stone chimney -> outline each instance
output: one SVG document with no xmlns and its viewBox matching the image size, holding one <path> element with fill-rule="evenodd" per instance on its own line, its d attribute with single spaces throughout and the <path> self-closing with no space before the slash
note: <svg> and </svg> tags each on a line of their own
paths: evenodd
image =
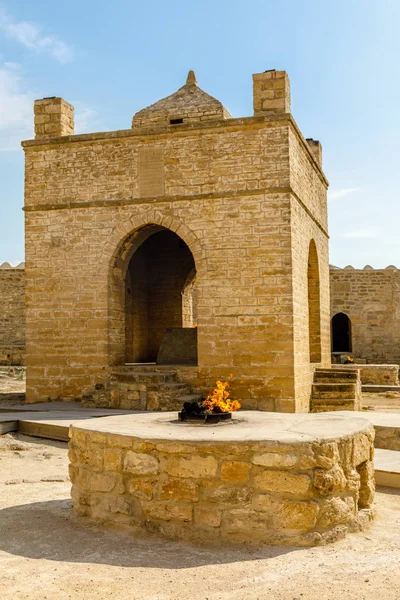
<svg viewBox="0 0 400 600">
<path fill-rule="evenodd" d="M 254 115 L 259 116 L 280 113 L 290 113 L 290 82 L 287 73 L 284 71 L 269 70 L 262 73 L 253 74 L 253 101 Z"/>
<path fill-rule="evenodd" d="M 74 135 L 74 107 L 61 98 L 52 97 L 34 101 L 34 115 L 35 139 L 47 139 L 62 136 Z"/>
<path fill-rule="evenodd" d="M 310 150 L 313 156 L 318 165 L 322 168 L 322 146 L 320 142 L 311 138 L 307 138 L 306 140 Z"/>
</svg>

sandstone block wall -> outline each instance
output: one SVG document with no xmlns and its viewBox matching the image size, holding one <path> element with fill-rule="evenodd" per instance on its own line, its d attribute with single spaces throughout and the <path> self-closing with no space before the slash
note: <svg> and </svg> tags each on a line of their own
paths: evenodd
<svg viewBox="0 0 400 600">
<path fill-rule="evenodd" d="M 293 444 L 258 442 L 219 443 L 145 440 L 121 435 L 82 430 L 72 425 L 69 457 L 73 504 L 77 513 L 104 523 L 115 523 L 128 526 L 132 529 L 144 528 L 168 537 L 200 542 L 257 543 L 307 546 L 334 541 L 347 533 L 364 527 L 373 515 L 374 482 L 373 457 L 373 428 L 369 424 L 364 431 L 337 441 Z"/>
<path fill-rule="evenodd" d="M 25 274 L 22 262 L 18 267 L 14 268 L 10 266 L 0 266 L 0 304 L 1 308 L 0 319 L 0 364 L 13 365 L 23 365 L 25 360 Z"/>
<path fill-rule="evenodd" d="M 351 320 L 352 354 L 357 357 L 365 359 L 371 363 L 379 363 L 392 362 L 400 364 L 400 272 L 395 268 L 390 267 L 381 270 L 373 269 L 368 266 L 361 270 L 348 267 L 341 269 L 331 267 L 330 271 L 331 297 L 331 317 L 340 312 L 345 313 Z"/>
</svg>

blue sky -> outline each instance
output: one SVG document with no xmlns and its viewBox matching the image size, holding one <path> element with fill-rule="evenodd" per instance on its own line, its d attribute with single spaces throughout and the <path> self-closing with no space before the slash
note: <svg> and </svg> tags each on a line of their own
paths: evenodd
<svg viewBox="0 0 400 600">
<path fill-rule="evenodd" d="M 61 96 L 76 106 L 76 132 L 127 129 L 136 111 L 171 93 L 183 84 L 189 69 L 195 69 L 201 87 L 222 101 L 234 117 L 252 115 L 252 74 L 273 68 L 286 70 L 291 80 L 293 114 L 304 135 L 321 141 L 324 152 L 324 169 L 331 185 L 329 195 L 330 263 L 362 267 L 367 263 L 379 269 L 393 263 L 400 267 L 400 213 L 398 188 L 400 119 L 399 37 L 400 2 L 395 0 L 202 0 L 198 2 L 149 0 L 145 3 L 134 0 L 69 0 L 65 2 L 50 0 L 0 0 L 0 260 L 16 264 L 23 259 L 23 153 L 19 145 L 20 139 L 32 139 L 33 99 L 49 96 Z"/>
</svg>

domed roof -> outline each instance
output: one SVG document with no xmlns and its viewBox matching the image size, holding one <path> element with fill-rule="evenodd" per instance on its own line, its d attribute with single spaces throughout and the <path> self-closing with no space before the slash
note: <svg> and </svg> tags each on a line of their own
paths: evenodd
<svg viewBox="0 0 400 600">
<path fill-rule="evenodd" d="M 132 122 L 132 128 L 162 126 L 174 124 L 187 123 L 209 120 L 218 120 L 232 118 L 221 102 L 208 94 L 198 87 L 198 83 L 194 71 L 189 71 L 186 84 L 179 89 L 174 93 L 141 110 L 134 115 Z"/>
</svg>

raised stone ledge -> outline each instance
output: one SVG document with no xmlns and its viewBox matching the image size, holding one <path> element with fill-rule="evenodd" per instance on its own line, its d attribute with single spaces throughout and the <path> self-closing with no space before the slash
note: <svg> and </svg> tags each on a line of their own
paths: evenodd
<svg viewBox="0 0 400 600">
<path fill-rule="evenodd" d="M 234 415 L 231 423 L 217 426 L 203 426 L 178 423 L 175 413 L 152 413 L 102 418 L 72 425 L 70 431 L 70 469 L 74 510 L 80 515 L 105 523 L 115 523 L 130 527 L 133 531 L 146 530 L 171 538 L 211 543 L 268 544 L 307 546 L 335 541 L 350 532 L 365 528 L 374 516 L 373 426 L 361 418 L 347 419 L 342 416 L 317 414 L 311 415 L 264 413 L 242 411 Z"/>
<path fill-rule="evenodd" d="M 336 370 L 347 370 L 351 371 L 358 370 L 360 373 L 361 383 L 364 385 L 399 385 L 399 365 L 391 364 L 360 364 L 355 363 L 351 364 L 332 365 L 332 369 Z"/>
</svg>

